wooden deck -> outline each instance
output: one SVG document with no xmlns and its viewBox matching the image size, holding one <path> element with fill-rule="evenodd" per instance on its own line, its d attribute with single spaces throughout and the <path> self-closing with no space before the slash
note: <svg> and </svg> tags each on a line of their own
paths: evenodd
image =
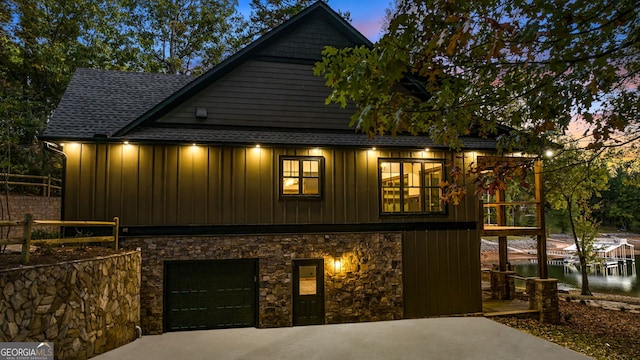
<svg viewBox="0 0 640 360">
<path fill-rule="evenodd" d="M 539 310 L 533 310 L 529 309 L 529 304 L 528 300 L 517 299 L 511 300 L 499 300 L 491 299 L 490 287 L 490 283 L 483 282 L 483 296 L 482 300 L 483 314 L 485 317 L 508 316 L 516 316 L 521 317 L 536 316 L 539 312 Z"/>
</svg>

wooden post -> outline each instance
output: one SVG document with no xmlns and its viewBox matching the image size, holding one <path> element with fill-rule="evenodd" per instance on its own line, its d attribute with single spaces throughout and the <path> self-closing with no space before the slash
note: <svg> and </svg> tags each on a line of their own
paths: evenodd
<svg viewBox="0 0 640 360">
<path fill-rule="evenodd" d="M 47 197 L 50 197 L 51 195 L 51 185 L 52 181 L 51 178 L 51 174 L 48 174 L 47 181 Z"/>
<path fill-rule="evenodd" d="M 119 219 L 118 217 L 114 217 L 114 225 L 113 234 L 115 245 L 115 250 L 118 250 L 119 236 Z"/>
<path fill-rule="evenodd" d="M 33 224 L 33 216 L 30 214 L 25 214 L 25 221 L 23 233 L 24 240 L 23 243 L 21 257 L 21 263 L 26 266 L 30 260 L 30 249 L 32 232 Z"/>
<path fill-rule="evenodd" d="M 540 279 L 548 279 L 547 249 L 546 236 L 546 227 L 544 213 L 544 206 L 545 198 L 544 200 L 543 165 L 541 159 L 536 159 L 534 163 L 534 181 L 536 189 L 536 213 L 538 220 L 537 250 L 538 270 L 538 275 Z"/>
<path fill-rule="evenodd" d="M 505 202 L 505 192 L 502 190 L 496 192 L 496 201 L 498 204 L 496 210 L 496 219 L 498 227 L 503 227 L 507 225 L 506 212 L 506 207 L 503 203 Z M 499 248 L 499 271 L 507 271 L 508 255 L 507 240 L 507 236 L 498 236 Z"/>
</svg>

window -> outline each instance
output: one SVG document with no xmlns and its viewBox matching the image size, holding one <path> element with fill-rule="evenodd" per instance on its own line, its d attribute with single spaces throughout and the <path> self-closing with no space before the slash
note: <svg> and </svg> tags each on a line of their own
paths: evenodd
<svg viewBox="0 0 640 360">
<path fill-rule="evenodd" d="M 319 198 L 322 194 L 322 185 L 323 157 L 280 157 L 280 194 L 282 198 L 295 197 L 314 197 Z"/>
<path fill-rule="evenodd" d="M 414 160 L 380 159 L 379 164 L 379 176 L 381 188 L 381 212 L 393 214 L 440 213 L 445 212 L 440 200 L 441 189 L 439 184 L 443 177 L 444 162 L 436 160 Z"/>
</svg>

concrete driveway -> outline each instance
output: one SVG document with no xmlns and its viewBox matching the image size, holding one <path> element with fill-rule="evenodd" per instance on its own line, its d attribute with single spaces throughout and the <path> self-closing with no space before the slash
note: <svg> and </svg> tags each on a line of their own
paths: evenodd
<svg viewBox="0 0 640 360">
<path fill-rule="evenodd" d="M 153 359 L 157 360 L 232 359 L 440 359 L 540 360 L 557 360 L 589 359 L 589 357 L 482 317 L 453 317 L 333 325 L 262 329 L 249 328 L 168 333 L 161 335 L 145 336 L 129 344 L 93 358 L 99 360 Z"/>
</svg>

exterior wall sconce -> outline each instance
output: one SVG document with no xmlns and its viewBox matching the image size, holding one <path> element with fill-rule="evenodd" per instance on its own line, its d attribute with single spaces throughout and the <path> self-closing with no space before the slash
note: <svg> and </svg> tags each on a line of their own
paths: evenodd
<svg viewBox="0 0 640 360">
<path fill-rule="evenodd" d="M 340 260 L 339 259 L 335 259 L 334 262 L 334 273 L 336 274 L 340 274 L 342 271 L 342 264 Z"/>
<path fill-rule="evenodd" d="M 199 120 L 203 120 L 208 118 L 208 112 L 207 108 L 200 107 L 196 107 L 195 112 L 195 118 Z"/>
</svg>

